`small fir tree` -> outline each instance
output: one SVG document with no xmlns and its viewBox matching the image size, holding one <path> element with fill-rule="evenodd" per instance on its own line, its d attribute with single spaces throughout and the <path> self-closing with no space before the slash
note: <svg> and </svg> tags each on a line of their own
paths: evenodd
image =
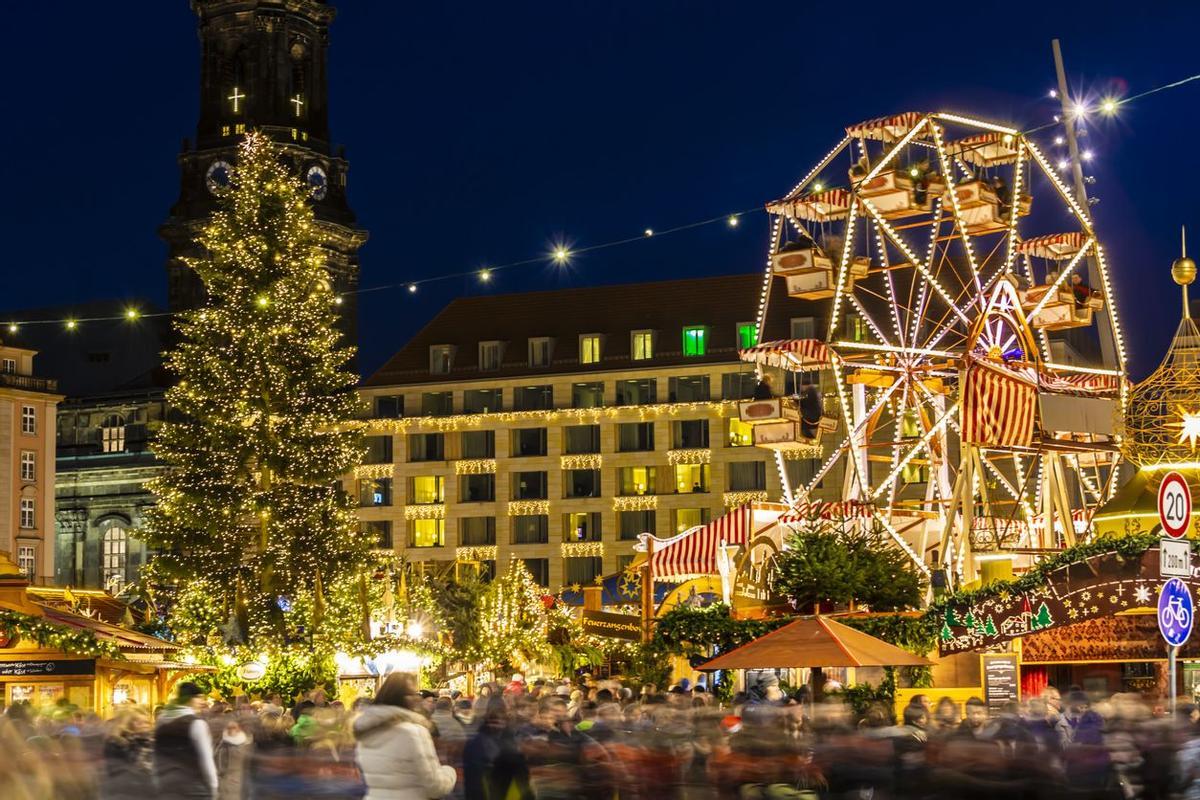
<svg viewBox="0 0 1200 800">
<path fill-rule="evenodd" d="M 998 633 L 993 617 L 989 614 L 983 629 L 984 634 L 990 637 L 995 637 Z"/>
<path fill-rule="evenodd" d="M 351 423 L 359 406 L 353 390 L 357 377 L 345 368 L 353 351 L 338 344 L 336 308 L 307 191 L 280 161 L 278 149 L 262 134 L 250 134 L 240 147 L 238 163 L 218 201 L 219 209 L 197 238 L 208 257 L 189 261 L 207 290 L 205 306 L 177 317 L 178 345 L 168 354 L 167 365 L 177 379 L 167 398 L 175 413 L 161 428 L 154 448 L 170 469 L 150 485 L 158 503 L 149 516 L 148 541 L 162 552 L 152 566 L 152 580 L 177 587 L 171 626 L 185 641 L 249 645 L 309 643 L 328 627 L 325 596 L 335 585 L 360 580 L 372 543 L 358 530 L 352 503 L 339 482 L 362 459 L 361 435 Z"/>
<path fill-rule="evenodd" d="M 508 666 L 534 661 L 550 654 L 546 635 L 547 607 L 543 599 L 545 592 L 535 581 L 522 560 L 513 558 L 504 574 L 487 586 L 480 608 L 481 632 L 478 661 L 493 666 Z"/>
</svg>

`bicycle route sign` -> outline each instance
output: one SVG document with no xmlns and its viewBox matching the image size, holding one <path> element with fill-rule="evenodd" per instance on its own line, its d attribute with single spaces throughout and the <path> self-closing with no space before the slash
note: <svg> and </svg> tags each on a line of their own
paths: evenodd
<svg viewBox="0 0 1200 800">
<path fill-rule="evenodd" d="M 1180 473 L 1173 471 L 1165 475 L 1160 485 L 1157 497 L 1157 510 L 1164 533 L 1171 538 L 1178 539 L 1186 535 L 1190 526 L 1192 513 L 1192 502 L 1190 489 L 1185 479 Z"/>
<path fill-rule="evenodd" d="M 1159 629 L 1165 641 L 1170 645 L 1177 647 L 1183 645 L 1190 636 L 1194 620 L 1194 608 L 1191 593 L 1187 585 L 1178 578 L 1172 578 L 1164 582 L 1160 590 L 1157 607 Z"/>
</svg>

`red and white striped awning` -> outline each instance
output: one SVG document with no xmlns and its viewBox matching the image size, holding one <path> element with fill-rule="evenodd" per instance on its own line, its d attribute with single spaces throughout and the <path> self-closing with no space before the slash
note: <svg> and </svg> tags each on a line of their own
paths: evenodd
<svg viewBox="0 0 1200 800">
<path fill-rule="evenodd" d="M 717 551 L 723 545 L 746 545 L 752 532 L 753 521 L 751 504 L 745 504 L 732 509 L 720 517 L 705 525 L 692 529 L 664 542 L 655 542 L 655 549 L 650 558 L 650 566 L 654 579 L 681 579 L 717 573 Z"/>
<path fill-rule="evenodd" d="M 789 218 L 821 223 L 844 218 L 848 215 L 851 199 L 850 193 L 845 189 L 835 188 L 798 197 L 775 201 L 766 205 L 769 213 L 785 216 Z"/>
<path fill-rule="evenodd" d="M 986 132 L 947 143 L 948 154 L 978 166 L 987 167 L 1011 163 L 1017 159 L 1017 143 L 1013 134 L 1003 134 L 999 132 Z"/>
<path fill-rule="evenodd" d="M 861 519 L 873 517 L 874 505 L 852 500 L 845 501 L 827 502 L 816 501 L 799 503 L 780 516 L 779 522 L 785 524 L 797 524 L 806 522 L 815 518 L 820 519 Z"/>
<path fill-rule="evenodd" d="M 1058 374 L 1044 370 L 1039 376 L 1039 388 L 1044 391 L 1089 396 L 1105 396 L 1118 394 L 1121 390 L 1122 380 L 1121 376 L 1086 373 Z"/>
<path fill-rule="evenodd" d="M 1057 260 L 1065 260 L 1074 257 L 1084 245 L 1087 237 L 1081 232 L 1068 232 L 1066 233 L 1051 234 L 1035 237 L 1018 243 L 1016 250 L 1020 254 L 1041 258 Z"/>
<path fill-rule="evenodd" d="M 1036 372 L 1033 368 L 998 363 L 968 355 L 962 393 L 961 424 L 963 441 L 984 446 L 1029 446 L 1032 441 L 1037 402 L 1038 381 Z"/>
<path fill-rule="evenodd" d="M 822 342 L 816 339 L 791 339 L 766 342 L 750 348 L 739 350 L 739 356 L 742 361 L 794 371 L 807 371 L 829 367 L 838 356 Z"/>
<path fill-rule="evenodd" d="M 917 112 L 906 112 L 900 114 L 868 120 L 846 128 L 847 136 L 863 139 L 873 139 L 885 142 L 892 142 L 901 138 L 914 128 L 923 118 L 924 114 Z"/>
</svg>

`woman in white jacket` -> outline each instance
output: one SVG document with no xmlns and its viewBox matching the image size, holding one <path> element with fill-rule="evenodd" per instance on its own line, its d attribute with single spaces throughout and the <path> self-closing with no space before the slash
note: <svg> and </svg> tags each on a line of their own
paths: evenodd
<svg viewBox="0 0 1200 800">
<path fill-rule="evenodd" d="M 366 800 L 427 800 L 444 797 L 454 788 L 456 777 L 455 768 L 441 764 L 435 750 L 427 718 L 413 710 L 420 699 L 409 677 L 394 673 L 384 681 L 372 705 L 366 707 L 354 722 L 353 729 L 357 744 L 357 759 L 368 789 Z"/>
</svg>

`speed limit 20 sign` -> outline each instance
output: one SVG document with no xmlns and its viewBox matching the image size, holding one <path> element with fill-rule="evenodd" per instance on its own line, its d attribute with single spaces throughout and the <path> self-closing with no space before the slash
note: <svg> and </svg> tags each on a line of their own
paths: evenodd
<svg viewBox="0 0 1200 800">
<path fill-rule="evenodd" d="M 1192 503 L 1190 489 L 1185 479 L 1179 472 L 1171 471 L 1164 476 L 1158 492 L 1158 514 L 1164 532 L 1171 538 L 1181 538 L 1185 536 L 1190 526 L 1192 511 Z"/>
</svg>

